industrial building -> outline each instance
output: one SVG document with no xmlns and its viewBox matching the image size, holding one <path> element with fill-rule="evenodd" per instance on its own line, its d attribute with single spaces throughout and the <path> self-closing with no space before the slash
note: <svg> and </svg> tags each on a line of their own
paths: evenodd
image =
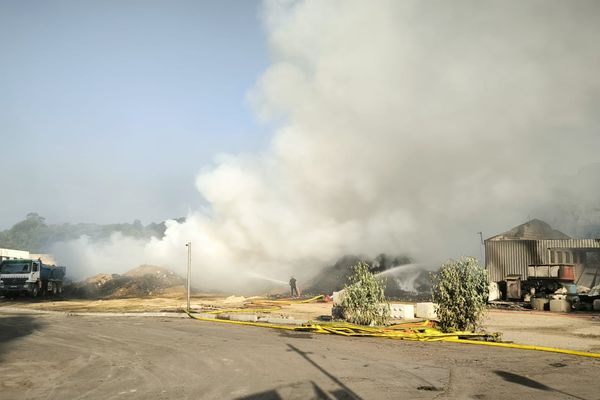
<svg viewBox="0 0 600 400">
<path fill-rule="evenodd" d="M 10 259 L 26 259 L 30 257 L 30 253 L 27 251 L 0 248 L 0 261 Z"/>
<path fill-rule="evenodd" d="M 4 260 L 15 259 L 41 259 L 43 263 L 51 265 L 56 265 L 55 257 L 51 254 L 45 253 L 31 253 L 28 251 L 10 249 L 0 248 L 0 262 Z"/>
<path fill-rule="evenodd" d="M 489 238 L 484 241 L 485 249 L 485 263 L 491 283 L 505 281 L 507 277 L 519 276 L 522 281 L 528 280 L 528 267 L 532 265 L 573 265 L 574 282 L 578 285 L 590 288 L 600 283 L 600 239 L 592 239 L 572 238 L 565 234 L 552 228 L 545 222 L 537 219 L 533 219 L 506 232 Z"/>
</svg>

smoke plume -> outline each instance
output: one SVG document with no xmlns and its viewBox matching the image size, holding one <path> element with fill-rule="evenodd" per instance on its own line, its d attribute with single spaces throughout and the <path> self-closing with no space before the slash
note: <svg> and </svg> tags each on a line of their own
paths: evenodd
<svg viewBox="0 0 600 400">
<path fill-rule="evenodd" d="M 108 259 L 100 262 L 110 269 L 113 254 L 127 254 L 128 260 L 185 270 L 185 242 L 192 241 L 194 273 L 199 287 L 236 290 L 249 284 L 254 273 L 285 280 L 292 274 L 301 279 L 311 276 L 318 268 L 345 254 L 409 254 L 421 263 L 434 263 L 463 254 L 479 255 L 479 230 L 490 236 L 523 222 L 529 216 L 554 215 L 556 183 L 599 159 L 600 37 L 600 3 L 593 1 L 564 2 L 560 1 L 377 1 L 345 1 L 265 2 L 263 21 L 268 31 L 272 62 L 248 97 L 259 117 L 277 126 L 269 147 L 257 155 L 221 155 L 197 177 L 197 187 L 208 207 L 189 215 L 185 223 L 169 222 L 164 239 L 121 246 L 113 239 L 87 255 Z M 598 199 L 598 185 L 590 184 L 585 199 Z"/>
</svg>

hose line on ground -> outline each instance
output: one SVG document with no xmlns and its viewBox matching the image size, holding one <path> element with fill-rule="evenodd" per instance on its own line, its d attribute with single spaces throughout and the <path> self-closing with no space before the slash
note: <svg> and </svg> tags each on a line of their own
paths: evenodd
<svg viewBox="0 0 600 400">
<path fill-rule="evenodd" d="M 318 324 L 311 322 L 298 326 L 280 325 L 261 322 L 241 321 L 236 321 L 198 316 L 187 311 L 188 316 L 196 320 L 237 325 L 242 325 L 284 330 L 337 335 L 353 337 L 380 337 L 399 340 L 418 341 L 441 341 L 455 343 L 482 345 L 516 349 L 541 351 L 595 358 L 600 358 L 600 353 L 596 353 L 548 347 L 497 342 L 497 335 L 480 332 L 459 332 L 445 333 L 435 329 L 433 324 L 429 321 L 398 324 L 385 328 L 360 326 L 347 323 L 322 323 Z M 251 312 L 268 312 L 282 309 L 278 304 L 284 305 L 296 303 L 306 303 L 318 300 L 324 296 L 318 296 L 311 299 L 301 301 L 263 300 L 255 301 L 256 305 L 272 305 L 272 307 L 259 309 L 245 308 L 226 310 L 216 310 L 205 313 L 210 315 L 226 313 Z"/>
</svg>

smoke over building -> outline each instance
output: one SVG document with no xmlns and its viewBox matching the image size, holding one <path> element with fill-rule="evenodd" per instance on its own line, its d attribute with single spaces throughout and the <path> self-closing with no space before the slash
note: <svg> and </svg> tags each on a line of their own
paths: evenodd
<svg viewBox="0 0 600 400">
<path fill-rule="evenodd" d="M 433 263 L 464 254 L 479 254 L 478 231 L 497 232 L 510 221 L 520 221 L 527 215 L 552 215 L 557 208 L 554 195 L 559 180 L 598 160 L 600 105 L 599 3 L 595 2 L 469 2 L 381 1 L 376 8 L 364 1 L 305 2 L 266 2 L 263 13 L 273 60 L 249 96 L 258 116 L 276 126 L 270 145 L 259 154 L 220 156 L 196 178 L 198 190 L 207 203 L 206 209 L 192 212 L 184 223 L 169 222 L 164 238 L 142 243 L 111 241 L 86 254 L 100 259 L 126 253 L 128 260 L 184 270 L 186 241 L 194 242 L 194 264 L 197 286 L 233 289 L 247 286 L 249 271 L 285 281 L 292 274 L 302 281 L 345 254 L 407 254 L 418 262 Z M 587 185 L 585 198 L 596 199 L 600 185 Z"/>
</svg>

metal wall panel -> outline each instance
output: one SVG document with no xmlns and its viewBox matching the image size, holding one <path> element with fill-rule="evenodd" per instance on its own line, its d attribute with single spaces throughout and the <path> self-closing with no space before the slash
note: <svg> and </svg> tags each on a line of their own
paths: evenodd
<svg viewBox="0 0 600 400">
<path fill-rule="evenodd" d="M 523 280 L 527 280 L 528 272 L 527 268 L 529 264 L 545 264 L 550 263 L 550 249 L 556 249 L 573 250 L 577 249 L 586 250 L 591 250 L 600 249 L 600 239 L 563 239 L 559 240 L 485 240 L 485 263 L 488 273 L 490 281 L 495 282 L 505 280 L 506 276 L 510 274 L 519 274 Z"/>
</svg>

